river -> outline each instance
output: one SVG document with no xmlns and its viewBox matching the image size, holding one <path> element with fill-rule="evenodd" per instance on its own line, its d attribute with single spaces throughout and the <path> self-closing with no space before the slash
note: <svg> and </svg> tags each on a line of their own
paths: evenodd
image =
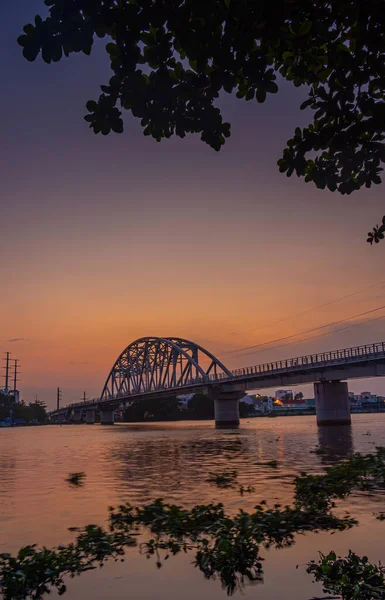
<svg viewBox="0 0 385 600">
<path fill-rule="evenodd" d="M 138 424 L 51 426 L 0 429 L 0 552 L 15 551 L 23 545 L 35 543 L 51 546 L 70 541 L 73 537 L 68 527 L 105 523 L 109 506 L 124 502 L 142 504 L 158 497 L 188 506 L 209 501 L 222 501 L 231 513 L 240 508 L 250 510 L 263 498 L 271 504 L 292 502 L 292 477 L 301 471 L 320 472 L 325 466 L 349 455 L 352 451 L 369 452 L 377 446 L 385 446 L 385 414 L 354 414 L 352 427 L 317 427 L 314 416 L 245 419 L 238 430 L 215 430 L 212 421 Z M 263 600 L 304 600 L 323 595 L 322 590 L 305 571 L 305 562 L 318 557 L 318 551 L 334 551 L 345 556 L 350 548 L 358 554 L 367 554 L 372 561 L 385 560 L 384 534 L 385 522 L 376 521 L 375 514 L 385 509 L 383 497 L 355 494 L 341 505 L 360 521 L 360 526 L 332 535 L 327 533 L 299 535 L 293 548 L 260 550 L 264 558 L 264 583 L 250 584 L 234 595 Z M 208 581 L 191 565 L 192 556 L 180 555 L 165 562 L 161 569 L 157 569 L 153 560 L 148 560 L 135 548 L 129 548 L 125 563 L 114 563 L 70 581 L 64 599 L 77 600 L 88 598 L 95 600 L 152 600 L 160 598 L 171 600 L 224 599 L 226 594 L 218 581 Z M 221 490 L 206 481 L 208 471 L 237 470 L 239 484 L 254 486 L 256 492 L 242 496 L 235 490 Z M 86 472 L 85 484 L 81 487 L 72 487 L 66 482 L 69 472 Z M 318 446 L 327 447 L 327 454 L 319 455 L 312 452 Z M 261 464 L 271 460 L 279 461 L 277 469 Z"/>
</svg>

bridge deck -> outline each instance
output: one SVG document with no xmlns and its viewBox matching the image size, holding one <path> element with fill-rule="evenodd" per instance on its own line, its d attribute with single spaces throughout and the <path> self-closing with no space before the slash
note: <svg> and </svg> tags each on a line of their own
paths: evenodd
<svg viewBox="0 0 385 600">
<path fill-rule="evenodd" d="M 214 374 L 185 381 L 184 386 L 164 386 L 160 389 L 154 389 L 139 393 L 123 394 L 104 399 L 98 398 L 84 402 L 72 404 L 60 410 L 60 412 L 76 408 L 85 408 L 96 405 L 109 403 L 126 399 L 133 399 L 150 395 L 162 395 L 172 392 L 186 393 L 204 388 L 208 386 L 222 385 L 230 382 L 245 383 L 245 389 L 255 389 L 277 385 L 293 385 L 331 379 L 342 380 L 363 377 L 385 376 L 385 342 L 377 343 L 321 353 L 314 354 L 232 370 L 229 375 L 225 374 Z M 52 415 L 58 412 L 53 410 Z"/>
<path fill-rule="evenodd" d="M 385 342 L 381 342 L 374 344 L 355 347 L 299 357 L 233 370 L 231 371 L 233 378 L 243 378 L 249 375 L 256 375 L 277 374 L 285 372 L 311 369 L 316 370 L 330 366 L 351 365 L 359 363 L 381 359 L 385 357 Z M 228 380 L 228 377 L 219 375 L 215 380 Z"/>
</svg>

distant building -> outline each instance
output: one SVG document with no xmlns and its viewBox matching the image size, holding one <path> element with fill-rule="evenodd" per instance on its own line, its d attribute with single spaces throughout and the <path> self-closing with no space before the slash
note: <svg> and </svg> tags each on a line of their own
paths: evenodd
<svg viewBox="0 0 385 600">
<path fill-rule="evenodd" d="M 382 412 L 385 408 L 385 404 L 383 400 L 381 400 L 379 396 L 373 395 L 369 397 L 362 399 L 360 404 L 364 410 L 375 411 L 381 410 Z"/>
<path fill-rule="evenodd" d="M 349 397 L 351 406 L 357 406 L 361 404 L 361 395 L 357 395 L 353 393 L 349 393 Z"/>
<path fill-rule="evenodd" d="M 273 405 L 274 399 L 270 397 L 264 396 L 257 394 L 253 395 L 247 395 L 239 401 L 249 404 L 251 406 L 253 406 L 256 411 L 265 413 L 273 411 Z"/>
<path fill-rule="evenodd" d="M 282 400 L 283 405 L 297 406 L 305 406 L 306 404 L 305 400 L 302 398 L 291 398 L 293 399 L 286 400 Z"/>
<path fill-rule="evenodd" d="M 264 413 L 269 413 L 273 411 L 274 405 L 274 399 L 270 397 L 263 397 L 262 402 L 262 409 Z"/>
<path fill-rule="evenodd" d="M 378 397 L 375 395 L 371 395 L 370 397 L 366 396 L 367 397 L 362 398 L 362 404 L 371 404 L 378 403 L 379 401 Z"/>
<path fill-rule="evenodd" d="M 279 414 L 280 413 L 287 414 L 291 411 L 295 412 L 296 411 L 309 411 L 310 407 L 304 403 L 300 404 L 283 404 L 278 400 L 277 399 L 274 403 L 274 412 Z"/>
<path fill-rule="evenodd" d="M 187 409 L 188 407 L 188 403 L 195 395 L 195 393 L 191 393 L 189 394 L 185 394 L 177 396 L 178 401 L 179 399 L 179 404 L 181 409 Z"/>
<path fill-rule="evenodd" d="M 276 390 L 275 393 L 275 398 L 282 402 L 287 401 L 285 402 L 293 400 L 293 391 L 291 390 Z"/>
<path fill-rule="evenodd" d="M 256 398 L 250 395 L 246 394 L 243 398 L 240 399 L 240 402 L 247 403 L 245 404 L 251 405 L 255 405 L 254 399 Z"/>
</svg>

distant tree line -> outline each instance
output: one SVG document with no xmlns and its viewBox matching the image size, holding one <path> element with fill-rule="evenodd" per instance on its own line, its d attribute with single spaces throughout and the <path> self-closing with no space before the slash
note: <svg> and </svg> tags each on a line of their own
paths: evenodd
<svg viewBox="0 0 385 600">
<path fill-rule="evenodd" d="M 37 423 L 44 424 L 47 420 L 46 405 L 41 400 L 36 400 L 27 404 L 24 402 L 15 403 L 13 397 L 0 393 L 0 423 L 10 417 L 13 422 Z"/>
<path fill-rule="evenodd" d="M 193 420 L 214 419 L 214 403 L 211 397 L 204 394 L 195 394 L 188 402 L 186 407 L 178 397 L 170 395 L 162 398 L 151 398 L 136 400 L 126 410 L 122 419 L 126 422 L 159 421 Z M 249 416 L 250 412 L 254 408 L 240 401 L 240 416 L 245 417 Z"/>
</svg>

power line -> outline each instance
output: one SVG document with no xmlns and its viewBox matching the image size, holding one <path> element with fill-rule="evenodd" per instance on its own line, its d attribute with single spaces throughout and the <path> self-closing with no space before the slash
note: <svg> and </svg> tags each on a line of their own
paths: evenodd
<svg viewBox="0 0 385 600">
<path fill-rule="evenodd" d="M 350 298 L 363 292 L 373 288 L 378 287 L 385 284 L 385 280 L 381 281 L 381 282 L 367 286 L 366 287 L 346 295 L 316 306 L 312 308 L 305 310 L 290 316 L 284 317 L 278 320 L 272 322 L 243 332 L 238 332 L 234 334 L 237 335 L 244 333 L 247 333 L 255 331 L 284 322 L 285 321 L 296 318 L 303 315 L 318 309 L 320 309 L 343 300 Z"/>
<path fill-rule="evenodd" d="M 307 330 L 294 334 L 273 340 L 267 342 L 245 347 L 235 350 L 226 352 L 225 354 L 236 354 L 245 350 L 248 350 L 265 346 L 297 337 L 301 335 L 329 327 L 369 314 L 373 313 L 385 308 L 385 305 L 382 306 L 353 316 L 320 326 Z"/>
<path fill-rule="evenodd" d="M 385 314 L 384 316 L 373 318 L 375 319 L 369 319 L 365 321 L 359 323 L 355 323 L 346 327 L 340 328 L 336 330 L 329 332 L 319 334 L 298 340 L 299 341 L 279 345 L 272 348 L 266 348 L 262 350 L 256 352 L 255 354 L 257 354 L 271 350 L 275 350 L 287 346 L 291 346 L 313 339 L 334 334 L 335 333 L 372 322 L 380 320 L 385 318 Z M 245 356 L 250 354 L 254 354 L 254 352 L 246 352 L 238 356 Z"/>
</svg>

